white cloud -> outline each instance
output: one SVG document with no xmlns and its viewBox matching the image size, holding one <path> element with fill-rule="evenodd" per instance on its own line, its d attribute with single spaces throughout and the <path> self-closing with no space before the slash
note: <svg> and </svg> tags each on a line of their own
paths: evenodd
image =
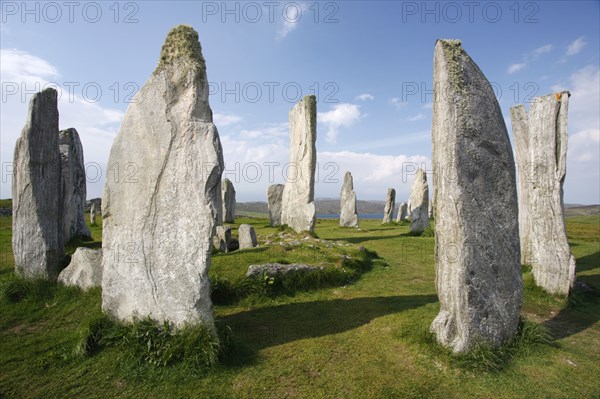
<svg viewBox="0 0 600 399">
<path fill-rule="evenodd" d="M 265 140 L 278 139 L 285 138 L 289 136 L 289 123 L 285 122 L 287 123 L 271 124 L 267 125 L 257 129 L 248 130 L 244 129 L 240 131 L 240 137 L 247 139 L 261 139 Z"/>
<path fill-rule="evenodd" d="M 407 117 L 408 121 L 412 122 L 420 120 L 425 119 L 425 114 L 421 113 L 418 113 L 418 114 L 408 118 Z"/>
<path fill-rule="evenodd" d="M 508 74 L 512 74 L 517 72 L 521 70 L 526 67 L 526 63 L 517 63 L 509 66 L 507 70 Z"/>
<path fill-rule="evenodd" d="M 340 103 L 333 106 L 332 110 L 326 112 L 318 113 L 318 121 L 328 126 L 328 130 L 326 134 L 326 141 L 330 143 L 334 143 L 336 142 L 340 127 L 348 127 L 353 125 L 362 118 L 359 104 Z"/>
<path fill-rule="evenodd" d="M 569 143 L 569 157 L 576 161 L 588 162 L 593 161 L 597 162 L 600 161 L 600 116 L 598 112 L 600 108 L 600 68 L 590 65 L 579 70 L 572 74 L 569 79 L 571 86 L 571 95 L 569 103 L 569 128 L 570 132 Z"/>
<path fill-rule="evenodd" d="M 0 49 L 0 73 L 3 82 L 12 82 L 20 84 L 28 84 L 40 82 L 46 83 L 60 76 L 56 68 L 46 61 L 40 58 L 23 51 L 16 49 Z"/>
<path fill-rule="evenodd" d="M 213 114 L 213 121 L 214 123 L 218 128 L 232 125 L 236 124 L 242 120 L 243 119 L 239 116 L 234 114 L 228 114 L 217 113 Z"/>
<path fill-rule="evenodd" d="M 308 4 L 304 3 L 294 2 L 285 3 L 281 14 L 282 19 L 279 25 L 276 37 L 277 40 L 282 40 L 290 33 L 298 27 L 298 25 L 303 18 L 306 18 L 306 15 L 303 16 L 308 9 Z"/>
<path fill-rule="evenodd" d="M 356 100 L 366 101 L 367 100 L 374 100 L 374 96 L 368 93 L 363 93 L 356 97 Z"/>
<path fill-rule="evenodd" d="M 541 55 L 545 53 L 547 53 L 553 50 L 553 45 L 551 44 L 547 44 L 545 45 L 540 47 L 536 49 L 531 53 L 531 57 L 535 60 L 536 59 Z"/>
<path fill-rule="evenodd" d="M 389 103 L 393 105 L 398 109 L 400 109 L 406 106 L 407 102 L 402 102 L 400 98 L 395 97 L 389 99 Z"/>
<path fill-rule="evenodd" d="M 567 56 L 572 56 L 578 54 L 583 48 L 587 43 L 584 39 L 584 36 L 581 36 L 569 44 L 567 48 L 566 55 Z"/>
</svg>

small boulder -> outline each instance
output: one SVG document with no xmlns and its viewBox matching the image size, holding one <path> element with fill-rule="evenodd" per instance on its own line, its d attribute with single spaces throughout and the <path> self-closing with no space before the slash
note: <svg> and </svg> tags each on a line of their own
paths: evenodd
<svg viewBox="0 0 600 399">
<path fill-rule="evenodd" d="M 102 282 L 102 249 L 96 250 L 83 247 L 78 247 L 73 255 L 70 264 L 58 275 L 58 281 L 68 286 L 78 286 L 85 290 L 96 287 L 100 287 Z"/>
<path fill-rule="evenodd" d="M 243 224 L 238 227 L 239 245 L 240 249 L 252 248 L 258 246 L 257 238 L 253 226 L 247 224 Z"/>
</svg>

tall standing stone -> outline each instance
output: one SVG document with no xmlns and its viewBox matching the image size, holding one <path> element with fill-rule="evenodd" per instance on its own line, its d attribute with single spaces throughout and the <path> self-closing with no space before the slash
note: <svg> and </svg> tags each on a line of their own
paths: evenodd
<svg viewBox="0 0 600 399">
<path fill-rule="evenodd" d="M 85 217 L 86 195 L 86 179 L 83 149 L 77 130 L 73 128 L 70 128 L 59 132 L 59 137 L 62 171 L 62 189 L 63 211 L 63 234 L 65 243 L 74 237 L 91 237 L 90 231 L 86 223 Z"/>
<path fill-rule="evenodd" d="M 410 216 L 410 232 L 415 233 L 422 233 L 429 225 L 429 191 L 426 174 L 423 170 L 419 169 L 416 174 L 411 190 L 410 199 L 409 198 L 410 208 L 409 212 Z"/>
<path fill-rule="evenodd" d="M 267 201 L 269 213 L 270 225 L 273 226 L 277 226 L 281 225 L 282 200 L 284 188 L 285 186 L 281 184 L 275 184 L 269 186 L 267 190 Z"/>
<path fill-rule="evenodd" d="M 222 214 L 224 223 L 234 223 L 235 219 L 236 193 L 232 182 L 228 179 L 224 179 L 221 184 L 222 196 L 222 205 L 223 209 Z"/>
<path fill-rule="evenodd" d="M 432 142 L 433 146 L 434 200 L 436 208 L 435 262 L 436 266 L 436 285 L 441 310 L 430 327 L 441 344 L 451 347 L 454 352 L 468 351 L 476 344 L 486 344 L 498 347 L 516 334 L 523 298 L 517 213 L 515 172 L 511 146 L 501 111 L 491 86 L 479 68 L 462 48 L 459 40 L 437 40 L 434 54 L 434 88 Z"/>
<path fill-rule="evenodd" d="M 341 191 L 340 198 L 341 205 L 340 206 L 340 226 L 345 227 L 358 227 L 358 217 L 356 205 L 356 194 L 353 188 L 353 178 L 350 172 L 348 170 L 344 176 L 344 180 Z"/>
<path fill-rule="evenodd" d="M 566 174 L 567 140 L 567 117 L 569 97 L 569 92 L 562 92 L 536 98 L 531 105 L 529 119 L 522 105 L 511 108 L 511 117 L 515 142 L 517 163 L 519 167 L 519 229 L 521 240 L 521 263 L 532 265 L 532 271 L 536 284 L 552 294 L 568 295 L 575 281 L 575 260 L 569 248 L 564 219 L 563 186 Z"/>
<path fill-rule="evenodd" d="M 314 201 L 314 181 L 316 162 L 316 98 L 313 94 L 305 97 L 289 111 L 290 133 L 290 160 L 286 182 L 282 197 L 282 224 L 287 225 L 297 232 L 306 231 L 313 232 L 316 219 L 316 213 Z"/>
<path fill-rule="evenodd" d="M 189 26 L 181 25 L 170 31 L 163 46 L 158 66 L 127 109 L 119 132 L 112 146 L 107 170 L 117 170 L 133 163 L 138 171 L 133 182 L 107 175 L 102 201 L 103 231 L 103 281 L 102 306 L 104 311 L 124 321 L 148 317 L 160 322 L 168 321 L 175 327 L 202 322 L 214 327 L 208 274 L 218 201 L 221 195 L 219 188 L 223 166 L 222 148 L 209 103 L 206 68 L 197 33 Z"/>
<path fill-rule="evenodd" d="M 97 214 L 96 207 L 94 203 L 92 203 L 90 210 L 90 224 L 92 225 L 96 225 L 96 220 Z"/>
<path fill-rule="evenodd" d="M 403 202 L 403 203 L 400 204 L 398 210 L 397 218 L 396 220 L 397 222 L 406 221 L 408 213 L 408 204 Z"/>
<path fill-rule="evenodd" d="M 61 159 L 59 147 L 57 96 L 56 90 L 49 88 L 31 97 L 26 124 L 16 142 L 14 154 L 14 171 L 12 185 L 13 204 L 12 235 L 12 244 L 15 261 L 15 272 L 22 277 L 56 280 L 64 255 L 63 222 L 63 214 L 61 194 Z"/>
<path fill-rule="evenodd" d="M 395 195 L 396 193 L 394 188 L 388 188 L 386 199 L 386 202 L 384 210 L 384 214 L 382 223 L 384 224 L 387 223 L 391 223 L 393 220 L 393 213 L 395 206 Z"/>
</svg>

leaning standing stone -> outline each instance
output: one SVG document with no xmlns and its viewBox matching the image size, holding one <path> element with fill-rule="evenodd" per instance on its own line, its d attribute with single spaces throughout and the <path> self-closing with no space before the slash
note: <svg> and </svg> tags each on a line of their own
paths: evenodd
<svg viewBox="0 0 600 399">
<path fill-rule="evenodd" d="M 83 149 L 78 132 L 73 127 L 59 132 L 59 136 L 62 170 L 62 189 L 63 211 L 63 231 L 64 241 L 67 242 L 74 237 L 92 237 L 85 220 L 86 192 L 86 179 Z"/>
<path fill-rule="evenodd" d="M 282 224 L 287 225 L 297 232 L 306 231 L 313 232 L 316 219 L 316 213 L 314 201 L 314 181 L 316 162 L 316 98 L 313 94 L 305 97 L 289 111 L 290 131 L 290 160 L 287 179 L 282 197 Z"/>
<path fill-rule="evenodd" d="M 256 247 L 258 244 L 256 235 L 253 226 L 247 224 L 243 224 L 239 226 L 238 231 L 239 249 L 243 249 Z"/>
<path fill-rule="evenodd" d="M 491 86 L 479 68 L 464 51 L 459 40 L 437 40 L 434 54 L 434 88 L 432 141 L 433 145 L 434 201 L 436 208 L 435 260 L 436 264 L 436 285 L 441 310 L 430 327 L 441 344 L 451 347 L 454 352 L 468 351 L 476 344 L 499 346 L 511 339 L 516 333 L 523 299 L 517 214 L 517 206 L 514 161 L 508 136 L 501 111 Z"/>
<path fill-rule="evenodd" d="M 387 223 L 391 223 L 393 220 L 393 213 L 395 205 L 395 193 L 396 193 L 394 188 L 388 188 L 386 199 L 386 202 L 384 210 L 384 214 L 382 223 L 384 224 Z"/>
<path fill-rule="evenodd" d="M 341 204 L 340 217 L 340 226 L 345 227 L 358 227 L 358 216 L 356 206 L 356 194 L 353 188 L 353 179 L 351 173 L 347 171 L 344 177 L 344 182 L 341 191 L 340 200 Z"/>
<path fill-rule="evenodd" d="M 277 226 L 281 225 L 282 199 L 284 189 L 284 185 L 280 184 L 275 184 L 268 187 L 267 194 L 267 200 L 269 213 L 270 225 L 273 226 Z"/>
<path fill-rule="evenodd" d="M 535 283 L 551 294 L 568 295 L 575 282 L 575 259 L 570 251 L 564 220 L 563 185 L 566 173 L 567 141 L 567 118 L 569 95 L 568 91 L 535 98 L 531 105 L 528 123 L 523 105 L 511 108 L 511 114 L 516 147 L 517 162 L 521 168 L 519 176 L 519 213 L 522 259 L 522 263 L 531 264 Z"/>
<path fill-rule="evenodd" d="M 149 317 L 159 322 L 167 321 L 176 327 L 204 322 L 210 327 L 214 327 L 208 274 L 217 210 L 216 205 L 221 195 L 219 188 L 223 166 L 222 149 L 217 129 L 213 123 L 208 97 L 209 92 L 205 64 L 197 34 L 190 26 L 181 25 L 170 31 L 163 46 L 158 66 L 128 108 L 110 154 L 107 170 L 118 170 L 132 164 L 138 172 L 131 181 L 107 176 L 102 202 L 103 230 L 103 283 L 102 308 L 120 320 Z"/>
<path fill-rule="evenodd" d="M 423 170 L 419 169 L 416 174 L 411 190 L 409 202 L 411 204 L 410 213 L 410 232 L 415 233 L 422 233 L 429 225 L 429 192 L 426 173 Z"/>
<path fill-rule="evenodd" d="M 32 96 L 29 107 L 27 122 L 16 142 L 14 154 L 14 171 L 12 185 L 13 204 L 12 235 L 12 244 L 15 261 L 15 271 L 20 277 L 56 280 L 64 256 L 63 215 L 61 192 L 61 159 L 59 147 L 57 96 L 56 90 L 49 88 Z"/>
</svg>

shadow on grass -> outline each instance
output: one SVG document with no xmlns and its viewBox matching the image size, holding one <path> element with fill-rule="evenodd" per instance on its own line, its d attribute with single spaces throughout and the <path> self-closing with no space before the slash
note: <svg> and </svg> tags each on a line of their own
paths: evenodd
<svg viewBox="0 0 600 399">
<path fill-rule="evenodd" d="M 237 339 L 253 350 L 259 350 L 291 342 L 302 339 L 320 337 L 347 331 L 367 324 L 375 318 L 415 308 L 437 301 L 437 297 L 433 295 L 415 295 L 410 296 L 375 297 L 359 298 L 345 300 L 341 299 L 287 304 L 278 306 L 259 308 L 241 312 L 223 317 L 219 320 L 231 327 Z"/>
<path fill-rule="evenodd" d="M 595 252 L 595 253 L 585 256 L 577 258 L 576 263 L 576 268 L 577 272 L 592 270 L 600 267 L 600 251 Z"/>
</svg>

